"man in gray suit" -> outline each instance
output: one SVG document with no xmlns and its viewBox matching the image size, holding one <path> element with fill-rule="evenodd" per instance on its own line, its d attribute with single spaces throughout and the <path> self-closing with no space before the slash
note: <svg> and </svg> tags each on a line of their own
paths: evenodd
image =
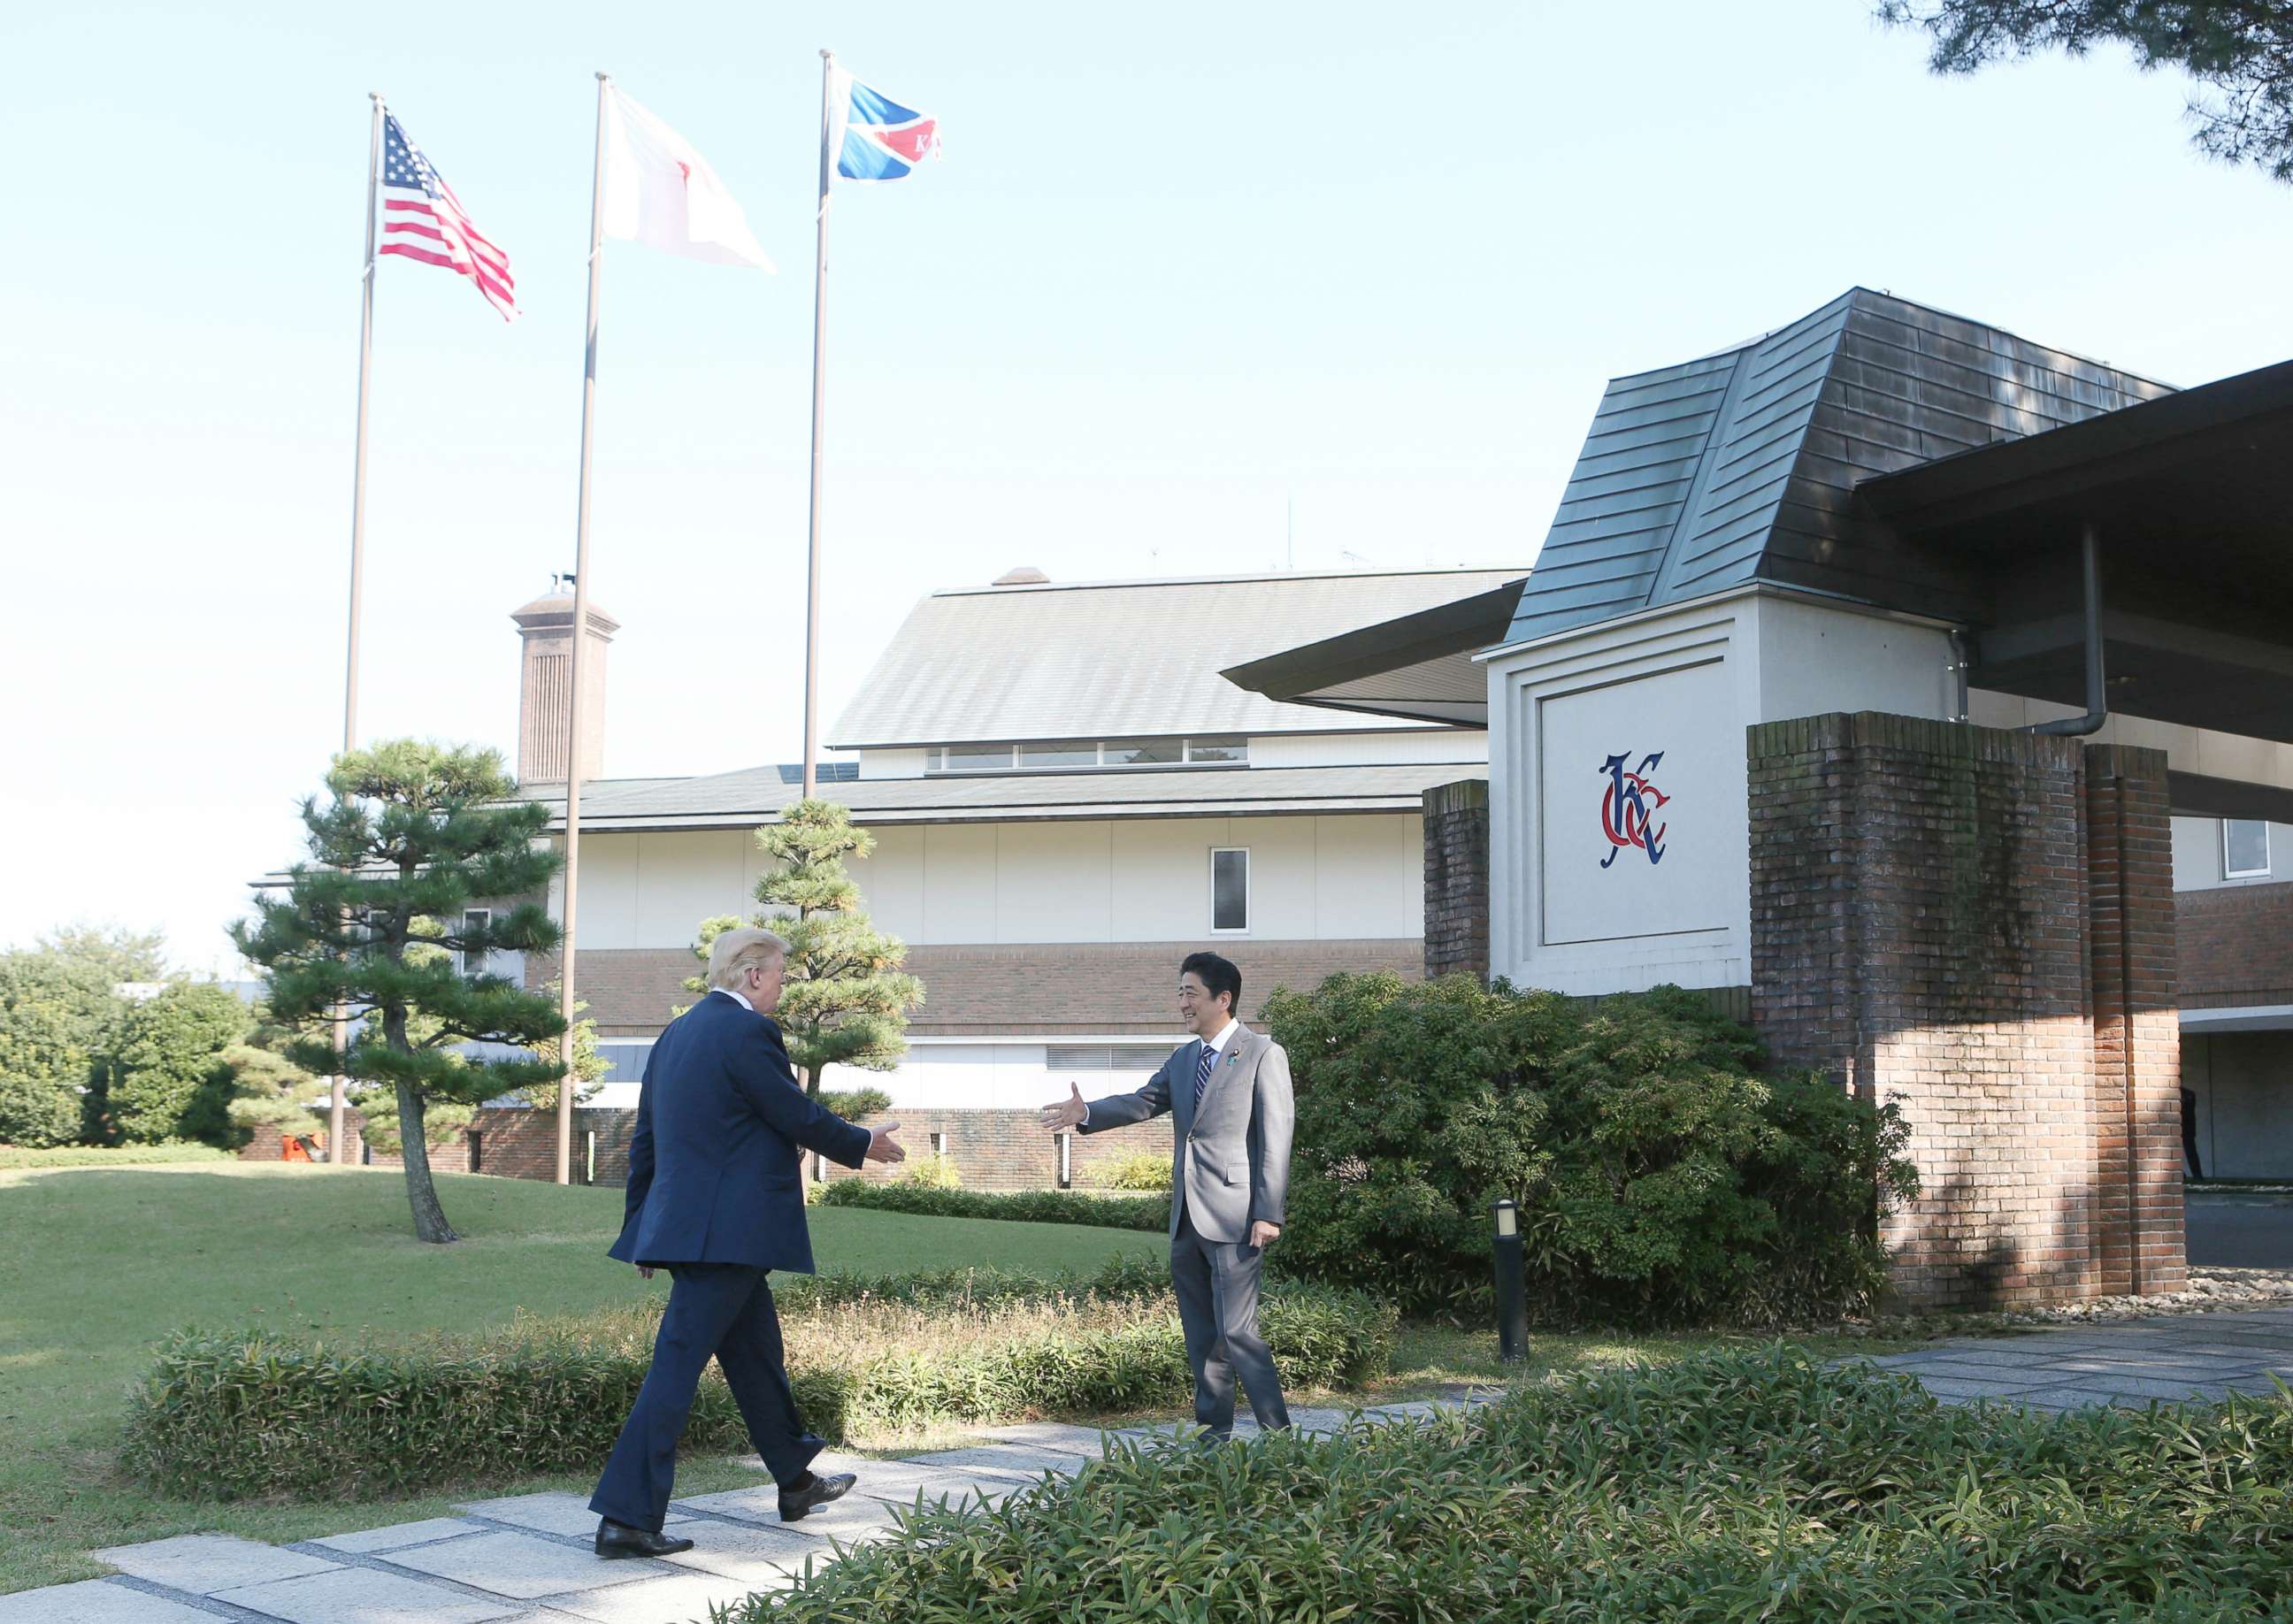
<svg viewBox="0 0 2293 1624">
<path fill-rule="evenodd" d="M 1181 1022 L 1195 1039 L 1180 1046 L 1146 1085 L 1135 1092 L 1085 1102 L 1073 1084 L 1070 1100 L 1042 1108 L 1041 1121 L 1051 1129 L 1097 1133 L 1173 1112 L 1175 1130 L 1171 1234 L 1172 1274 L 1190 1365 L 1195 1377 L 1195 1420 L 1217 1438 L 1231 1437 L 1237 1374 L 1262 1430 L 1291 1424 L 1268 1349 L 1257 1327 L 1263 1249 L 1278 1236 L 1284 1216 L 1294 1114 L 1287 1054 L 1270 1038 L 1243 1028 L 1236 1017 L 1242 982 L 1236 966 L 1215 953 L 1197 952 L 1183 960 L 1178 994 Z"/>
</svg>

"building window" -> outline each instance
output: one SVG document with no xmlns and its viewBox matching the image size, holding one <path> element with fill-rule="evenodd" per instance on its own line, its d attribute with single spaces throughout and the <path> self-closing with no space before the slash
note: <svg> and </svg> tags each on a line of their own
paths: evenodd
<svg viewBox="0 0 2293 1624">
<path fill-rule="evenodd" d="M 1242 933 L 1249 929 L 1249 853 L 1247 848 L 1214 848 L 1211 852 L 1211 930 L 1218 933 Z"/>
<path fill-rule="evenodd" d="M 928 747 L 924 755 L 927 773 L 1004 772 L 1014 771 L 1076 771 L 1178 765 L 1247 766 L 1250 758 L 1246 738 L 1211 738 L 1189 739 L 1048 740 L 1011 745 L 954 745 Z"/>
<path fill-rule="evenodd" d="M 936 752 L 936 769 L 943 772 L 1009 772 L 1014 765 L 1014 747 L 1009 745 L 988 746 L 949 746 Z"/>
<path fill-rule="evenodd" d="M 1103 747 L 1104 765 L 1112 766 L 1179 764 L 1184 758 L 1184 741 L 1177 739 L 1130 739 L 1106 741 Z"/>
<path fill-rule="evenodd" d="M 1074 1134 L 1062 1132 L 1056 1136 L 1057 1155 L 1057 1183 L 1058 1189 L 1068 1189 L 1073 1187 L 1073 1146 Z"/>
<path fill-rule="evenodd" d="M 2224 878 L 2264 877 L 2271 872 L 2267 822 L 2261 820 L 2224 820 L 2223 828 Z"/>
<path fill-rule="evenodd" d="M 460 956 L 460 970 L 465 976 L 474 977 L 486 973 L 488 954 L 482 949 L 465 949 Z M 490 926 L 490 909 L 474 909 L 466 911 L 463 919 L 464 933 L 482 933 Z"/>
</svg>

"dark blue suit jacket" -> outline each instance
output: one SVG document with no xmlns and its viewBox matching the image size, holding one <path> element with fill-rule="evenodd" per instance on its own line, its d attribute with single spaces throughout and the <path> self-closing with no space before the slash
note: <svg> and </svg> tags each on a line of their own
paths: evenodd
<svg viewBox="0 0 2293 1624">
<path fill-rule="evenodd" d="M 806 1273 L 814 1272 L 803 1200 L 801 1152 L 813 1150 L 850 1168 L 863 1165 L 871 1135 L 810 1100 L 796 1082 L 778 1025 L 731 998 L 711 990 L 665 1030 L 652 1050 L 644 1073 L 630 1150 L 625 1224 L 609 1255 L 639 1265 L 724 1262 Z"/>
</svg>

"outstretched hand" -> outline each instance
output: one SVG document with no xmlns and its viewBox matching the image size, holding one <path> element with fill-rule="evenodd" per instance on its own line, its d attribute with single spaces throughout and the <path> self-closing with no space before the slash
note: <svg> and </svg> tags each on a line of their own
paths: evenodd
<svg viewBox="0 0 2293 1624">
<path fill-rule="evenodd" d="M 901 1125 L 895 1120 L 870 1129 L 871 1140 L 864 1159 L 895 1164 L 904 1159 L 906 1152 L 894 1136 Z"/>
<path fill-rule="evenodd" d="M 1071 1130 L 1081 1126 L 1088 1115 L 1088 1107 L 1080 1094 L 1079 1085 L 1071 1082 L 1071 1098 L 1041 1108 L 1038 1116 L 1042 1126 L 1055 1131 Z"/>
</svg>

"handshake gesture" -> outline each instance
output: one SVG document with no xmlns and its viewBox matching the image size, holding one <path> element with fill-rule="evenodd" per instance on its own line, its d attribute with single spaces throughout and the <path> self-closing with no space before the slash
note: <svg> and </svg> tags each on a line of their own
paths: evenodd
<svg viewBox="0 0 2293 1624">
<path fill-rule="evenodd" d="M 904 1160 L 906 1152 L 894 1136 L 901 1126 L 894 1120 L 869 1129 L 871 1140 L 864 1154 L 866 1160 L 887 1163 L 896 1163 Z"/>
<path fill-rule="evenodd" d="M 1053 1131 L 1067 1131 L 1079 1127 L 1086 1119 L 1089 1109 L 1080 1094 L 1079 1086 L 1071 1082 L 1071 1095 L 1069 1099 L 1040 1108 L 1039 1118 L 1041 1126 Z"/>
</svg>

